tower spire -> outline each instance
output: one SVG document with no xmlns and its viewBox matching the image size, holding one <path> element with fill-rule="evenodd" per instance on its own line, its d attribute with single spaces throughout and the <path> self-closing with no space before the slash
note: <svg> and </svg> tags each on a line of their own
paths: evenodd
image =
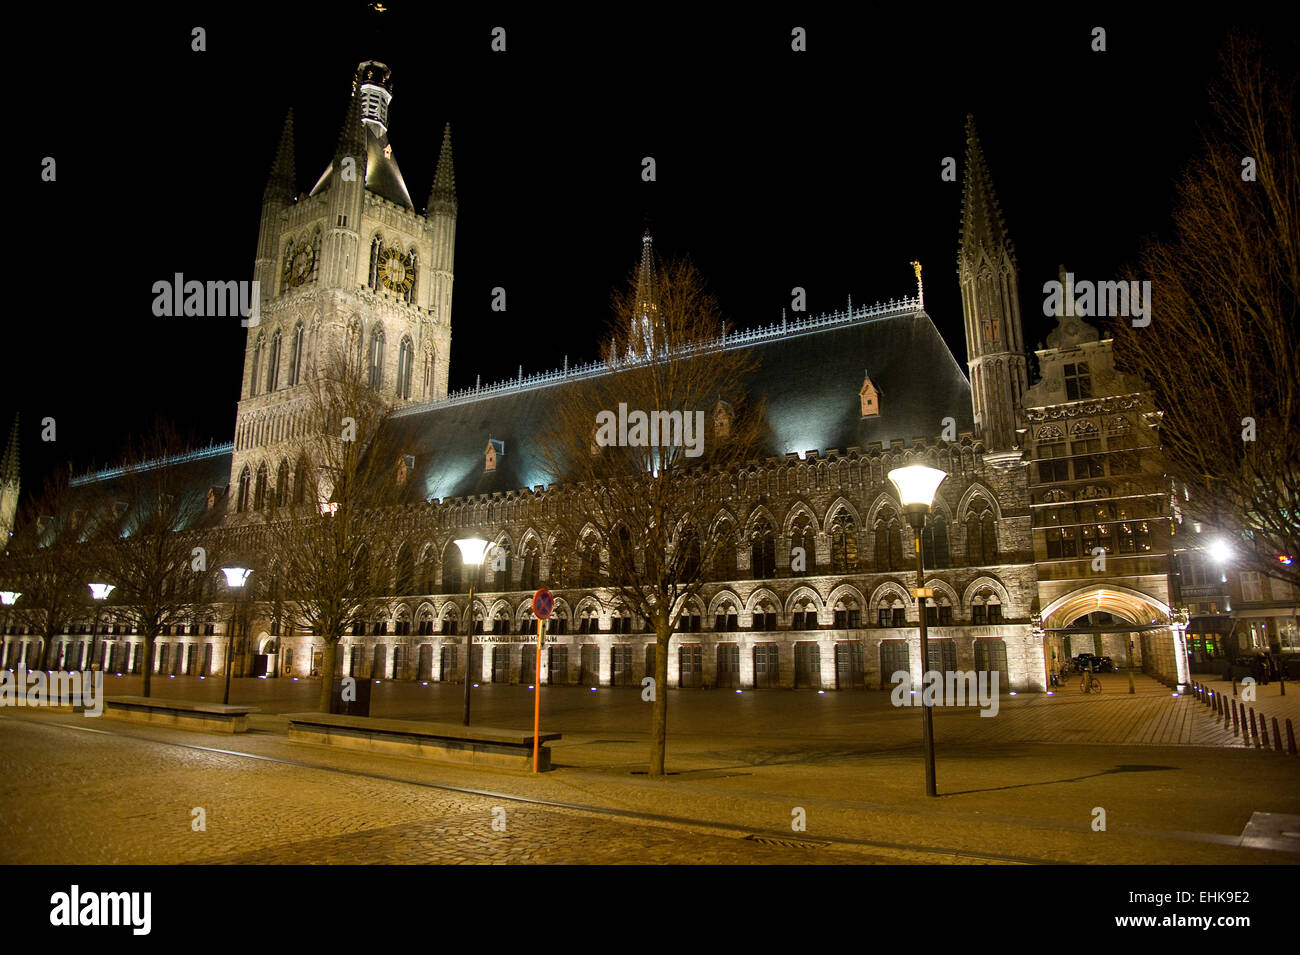
<svg viewBox="0 0 1300 955">
<path fill-rule="evenodd" d="M 19 456 L 19 416 L 16 411 L 6 450 L 0 462 L 0 553 L 6 549 L 11 534 L 15 525 L 20 485 Z"/>
<path fill-rule="evenodd" d="M 354 92 L 351 96 L 345 120 L 341 130 L 335 154 L 335 162 L 336 168 L 345 157 L 359 158 L 364 165 L 366 154 L 365 129 L 362 123 L 361 96 Z"/>
<path fill-rule="evenodd" d="M 0 461 L 0 485 L 18 485 L 20 479 L 19 440 L 19 413 L 15 412 L 7 446 L 3 457 Z"/>
<path fill-rule="evenodd" d="M 647 226 L 642 239 L 642 252 L 638 275 L 636 302 L 636 313 L 631 318 L 630 350 L 634 356 L 642 350 L 648 356 L 654 348 L 654 327 L 656 323 L 658 307 L 658 295 L 652 233 Z"/>
<path fill-rule="evenodd" d="M 450 122 L 445 125 L 439 157 L 427 205 L 427 209 L 431 212 L 437 207 L 444 207 L 454 214 L 457 203 L 455 188 L 455 179 L 452 152 Z"/>
<path fill-rule="evenodd" d="M 275 159 L 264 192 L 264 200 L 274 199 L 288 201 L 296 194 L 296 185 L 294 143 L 294 115 L 291 107 L 287 114 Z"/>
<path fill-rule="evenodd" d="M 972 116 L 968 114 L 966 126 L 967 145 L 958 269 L 965 321 L 974 421 L 989 454 L 1008 462 L 1018 458 L 1018 429 L 1027 382 L 1027 374 L 1018 286 L 1018 268 Z"/>
<path fill-rule="evenodd" d="M 1005 248 L 1012 262 L 1015 261 L 1014 248 L 1009 238 L 984 155 L 978 137 L 973 116 L 968 113 L 966 123 L 966 137 L 967 141 L 960 255 L 969 258 L 976 256 L 981 246 L 985 247 L 991 256 L 999 249 Z"/>
</svg>

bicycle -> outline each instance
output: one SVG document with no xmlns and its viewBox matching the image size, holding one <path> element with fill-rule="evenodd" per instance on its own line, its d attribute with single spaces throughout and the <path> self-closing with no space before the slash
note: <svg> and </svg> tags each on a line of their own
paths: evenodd
<svg viewBox="0 0 1300 955">
<path fill-rule="evenodd" d="M 1096 693 L 1100 694 L 1102 691 L 1102 685 L 1095 675 L 1085 672 L 1082 678 L 1080 688 L 1083 693 L 1087 694 Z"/>
</svg>

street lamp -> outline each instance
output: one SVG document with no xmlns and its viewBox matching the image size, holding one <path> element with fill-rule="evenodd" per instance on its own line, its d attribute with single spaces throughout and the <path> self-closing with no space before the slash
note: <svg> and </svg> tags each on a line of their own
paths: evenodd
<svg viewBox="0 0 1300 955">
<path fill-rule="evenodd" d="M 95 657 L 95 647 L 101 611 L 103 602 L 115 588 L 114 585 L 102 583 L 91 583 L 87 585 L 91 592 L 95 608 L 95 612 L 88 657 L 89 665 L 93 671 Z"/>
<path fill-rule="evenodd" d="M 226 658 L 226 665 L 225 686 L 223 698 L 223 704 L 228 704 L 230 691 L 233 656 L 233 641 L 236 618 L 236 603 L 232 601 L 232 610 L 231 623 L 228 633 L 228 642 Z M 235 589 L 237 594 L 241 592 L 252 570 L 236 566 L 221 568 L 226 577 L 227 586 Z"/>
<path fill-rule="evenodd" d="M 914 531 L 917 575 L 917 584 L 914 594 L 917 600 L 923 684 L 928 663 L 928 639 L 925 597 L 933 595 L 924 586 L 924 568 L 922 542 L 922 533 L 938 487 L 947 478 L 947 473 L 939 469 L 918 465 L 892 469 L 887 476 L 897 490 L 905 514 Z M 922 691 L 923 740 L 926 775 L 926 795 L 932 797 L 937 796 L 931 707 L 927 695 Z"/>
<path fill-rule="evenodd" d="M 12 607 L 21 594 L 20 592 L 8 591 L 0 591 L 0 604 L 6 608 L 4 621 L 0 628 L 0 646 L 4 645 L 6 641 L 10 612 L 7 608 Z"/>
<path fill-rule="evenodd" d="M 463 725 L 468 726 L 470 722 L 471 672 L 474 626 L 473 611 L 473 593 L 474 571 L 481 566 L 486 550 L 489 545 L 487 541 L 475 537 L 454 541 L 461 553 L 463 566 L 471 568 L 467 617 L 468 617 L 466 640 L 466 658 L 464 674 L 464 694 Z"/>
</svg>

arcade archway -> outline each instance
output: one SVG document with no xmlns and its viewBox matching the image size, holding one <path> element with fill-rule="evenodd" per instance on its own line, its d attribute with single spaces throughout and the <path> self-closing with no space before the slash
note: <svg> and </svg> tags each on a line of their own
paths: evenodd
<svg viewBox="0 0 1300 955">
<path fill-rule="evenodd" d="M 1186 655 L 1183 650 L 1181 630 L 1171 627 L 1171 610 L 1162 600 L 1134 589 L 1111 584 L 1084 587 L 1057 598 L 1042 609 L 1045 663 L 1051 667 L 1078 653 L 1091 652 L 1112 657 L 1117 666 L 1131 665 L 1182 684 L 1186 679 Z"/>
</svg>

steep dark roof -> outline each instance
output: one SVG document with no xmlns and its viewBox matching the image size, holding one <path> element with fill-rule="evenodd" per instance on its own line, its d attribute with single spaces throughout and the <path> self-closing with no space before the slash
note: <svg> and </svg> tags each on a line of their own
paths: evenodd
<svg viewBox="0 0 1300 955">
<path fill-rule="evenodd" d="M 391 152 L 385 154 L 385 149 L 389 144 L 387 134 L 377 138 L 367 127 L 363 127 L 366 144 L 366 155 L 365 188 L 370 191 L 398 205 L 413 211 L 414 207 L 400 170 Z M 332 161 L 310 192 L 310 196 L 315 196 L 327 190 L 333 179 L 335 166 Z"/>
<path fill-rule="evenodd" d="M 872 442 L 939 436 L 945 416 L 954 418 L 958 432 L 973 430 L 970 385 L 932 322 L 922 310 L 822 324 L 804 323 L 798 330 L 735 346 L 754 349 L 760 364 L 751 377 L 753 396 L 766 396 L 771 439 L 766 453 L 775 456 L 812 450 L 866 448 Z M 384 445 L 415 456 L 415 468 L 408 479 L 413 499 L 449 498 L 526 488 L 551 482 L 536 444 L 552 409 L 568 389 L 585 387 L 583 379 L 563 379 L 534 387 L 513 388 L 480 397 L 461 397 L 398 413 L 387 421 Z M 880 395 L 880 415 L 863 419 L 859 393 L 867 369 Z M 484 470 L 484 452 L 490 436 L 505 443 L 494 472 Z"/>
<path fill-rule="evenodd" d="M 209 488 L 225 488 L 229 484 L 233 452 L 230 444 L 189 453 L 171 462 L 161 465 L 174 471 L 168 482 L 179 494 L 192 495 L 200 502 L 205 502 Z M 87 502 L 121 500 L 138 507 L 148 502 L 127 501 L 130 494 L 121 468 L 113 468 L 77 477 L 72 480 L 73 495 L 83 497 Z M 219 495 L 211 512 L 203 511 L 200 523 L 207 524 L 217 520 L 226 512 L 228 503 L 234 508 L 230 498 L 234 488 L 224 495 Z"/>
</svg>

